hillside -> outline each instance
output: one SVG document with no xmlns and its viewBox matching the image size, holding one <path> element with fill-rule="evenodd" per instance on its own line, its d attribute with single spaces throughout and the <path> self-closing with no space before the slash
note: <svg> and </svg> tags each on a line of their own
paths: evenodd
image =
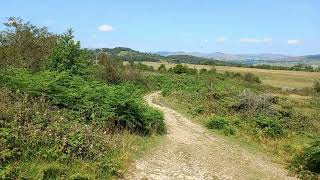
<svg viewBox="0 0 320 180">
<path fill-rule="evenodd" d="M 249 61 L 254 64 L 262 64 L 260 63 L 269 64 L 279 63 L 286 64 L 291 64 L 293 65 L 298 63 L 315 64 L 320 64 L 320 55 L 316 55 L 296 56 L 291 56 L 279 54 L 264 53 L 260 54 L 228 54 L 220 52 L 211 53 L 189 52 L 170 52 L 163 51 L 159 52 L 155 52 L 155 54 L 159 54 L 163 56 L 182 55 L 187 55 L 199 57 L 204 58 L 213 59 L 230 62 L 245 63 L 245 64 Z"/>
<path fill-rule="evenodd" d="M 232 64 L 233 63 L 222 61 L 217 60 L 210 58 L 205 58 L 189 55 L 177 55 L 163 56 L 158 54 L 150 53 L 146 53 L 133 50 L 129 48 L 119 47 L 115 47 L 117 48 L 106 48 L 91 50 L 90 52 L 94 55 L 92 56 L 96 56 L 101 53 L 105 53 L 115 57 L 117 57 L 123 60 L 124 61 L 144 61 L 155 62 L 159 62 L 163 61 L 171 63 L 182 63 L 203 64 L 224 65 Z"/>
</svg>

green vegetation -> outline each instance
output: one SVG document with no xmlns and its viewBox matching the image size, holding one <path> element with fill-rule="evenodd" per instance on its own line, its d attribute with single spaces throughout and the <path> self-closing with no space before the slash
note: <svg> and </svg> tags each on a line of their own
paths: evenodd
<svg viewBox="0 0 320 180">
<path fill-rule="evenodd" d="M 315 81 L 313 87 L 316 92 L 320 93 L 320 81 Z"/>
<path fill-rule="evenodd" d="M 240 67 L 249 68 L 265 69 L 280 70 L 298 71 L 315 72 L 320 72 L 320 67 L 317 68 L 307 64 L 296 64 L 290 67 L 282 66 L 269 65 L 265 64 L 261 65 L 260 64 L 256 65 L 250 65 L 236 62 L 216 60 L 217 59 L 199 57 L 190 55 L 176 55 L 162 56 L 157 54 L 149 53 L 145 53 L 133 50 L 129 48 L 117 47 L 112 49 L 106 48 L 91 50 L 90 53 L 92 57 L 96 57 L 103 53 L 107 54 L 116 58 L 120 58 L 124 61 L 152 62 L 164 62 L 180 64 L 182 63 L 189 64 L 205 65 L 224 66 Z M 319 56 L 314 56 L 317 58 Z"/>
<path fill-rule="evenodd" d="M 312 177 L 312 173 L 309 172 L 318 173 L 320 173 L 320 141 L 316 141 L 309 147 L 305 148 L 303 152 L 295 157 L 295 158 L 291 166 L 295 169 L 296 169 L 302 173 L 306 176 Z"/>
<path fill-rule="evenodd" d="M 27 179 L 31 178 L 40 179 L 106 179 L 116 176 L 122 176 L 130 159 L 142 150 L 154 138 L 150 135 L 165 133 L 165 129 L 162 113 L 146 105 L 141 98 L 148 90 L 145 85 L 146 81 L 136 66 L 127 67 L 118 59 L 102 57 L 99 64 L 95 64 L 90 59 L 90 53 L 80 48 L 80 43 L 74 40 L 71 30 L 59 36 L 50 34 L 43 28 L 38 28 L 28 23 L 23 23 L 21 19 L 10 18 L 8 26 L 16 29 L 1 32 L 1 42 L 7 42 L 8 38 L 17 39 L 22 42 L 0 43 L 1 70 L 0 75 L 0 156 L 0 179 Z M 48 43 L 54 38 L 52 46 L 48 51 L 40 51 L 48 48 Z M 34 41 L 37 49 L 29 49 L 28 45 Z M 46 35 L 38 34 L 43 29 Z M 24 45 L 19 47 L 17 43 Z M 39 51 L 44 52 L 38 55 Z"/>
<path fill-rule="evenodd" d="M 214 132 L 229 136 L 273 154 L 279 161 L 289 164 L 293 171 L 300 173 L 301 177 L 308 178 L 316 177 L 319 172 L 319 163 L 320 113 L 319 81 L 315 81 L 313 88 L 285 91 L 278 88 L 262 85 L 259 77 L 252 73 L 225 72 L 219 74 L 214 66 L 222 62 L 189 56 L 171 56 L 165 57 L 147 53 L 142 53 L 126 48 L 102 49 L 91 51 L 80 48 L 80 43 L 74 40 L 71 30 L 61 35 L 56 35 L 16 18 L 8 18 L 7 29 L 1 32 L 0 45 L 0 179 L 108 179 L 116 176 L 121 177 L 125 171 L 129 162 L 156 138 L 152 135 L 160 135 L 166 132 L 163 114 L 145 104 L 142 99 L 144 94 L 152 90 L 161 90 L 164 99 L 180 110 L 188 112 L 191 116 Z M 182 64 L 168 66 L 164 63 L 157 68 L 141 63 L 141 61 L 164 61 L 181 63 L 186 62 L 209 64 L 206 68 L 198 69 Z M 129 61 L 125 65 L 122 61 Z"/>
<path fill-rule="evenodd" d="M 307 167 L 318 167 L 317 165 L 319 144 L 313 145 L 313 142 L 320 138 L 320 124 L 319 120 L 320 98 L 316 91 L 311 89 L 298 91 L 291 94 L 278 88 L 264 86 L 260 84 L 259 78 L 252 74 L 246 74 L 242 75 L 238 73 L 227 72 L 223 74 L 213 71 L 201 70 L 197 73 L 188 73 L 190 69 L 188 66 L 178 65 L 166 73 L 148 75 L 155 87 L 159 86 L 166 102 L 184 112 L 188 112 L 193 118 L 214 131 L 234 138 L 272 154 L 278 161 L 290 164 L 294 164 L 298 161 L 307 173 L 300 173 L 301 177 L 306 178 L 316 177 L 317 170 Z M 302 172 L 299 168 L 291 168 L 295 171 Z M 309 152 L 311 147 L 316 150 L 312 150 L 311 156 Z M 294 159 L 304 159 L 302 161 Z"/>
</svg>

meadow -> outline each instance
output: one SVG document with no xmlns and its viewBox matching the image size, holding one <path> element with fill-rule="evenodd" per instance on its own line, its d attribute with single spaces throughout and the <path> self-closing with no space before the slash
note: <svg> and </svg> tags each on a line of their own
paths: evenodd
<svg viewBox="0 0 320 180">
<path fill-rule="evenodd" d="M 219 72 L 231 71 L 232 72 L 238 72 L 243 74 L 248 72 L 252 73 L 256 75 L 261 79 L 263 84 L 286 89 L 287 88 L 300 88 L 311 87 L 315 80 L 316 80 L 320 79 L 320 73 L 318 72 L 306 72 L 298 71 L 276 70 L 263 69 L 247 68 L 240 67 L 220 66 L 215 66 L 216 70 Z M 156 70 L 161 64 L 165 64 L 167 68 L 174 67 L 176 64 L 169 63 L 165 62 L 161 63 L 157 62 L 142 62 L 145 64 L 149 66 L 153 66 Z M 206 65 L 185 64 L 190 68 L 203 69 L 201 68 L 209 69 L 212 67 L 208 65 Z"/>
</svg>

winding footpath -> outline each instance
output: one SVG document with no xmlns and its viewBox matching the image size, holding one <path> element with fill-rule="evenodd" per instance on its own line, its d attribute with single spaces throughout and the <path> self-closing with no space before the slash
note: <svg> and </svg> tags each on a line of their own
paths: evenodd
<svg viewBox="0 0 320 180">
<path fill-rule="evenodd" d="M 203 179 L 288 179 L 297 179 L 289 176 L 285 168 L 272 162 L 266 158 L 249 152 L 237 145 L 230 144 L 225 140 L 211 134 L 202 126 L 192 122 L 175 111 L 167 107 L 157 104 L 156 101 L 160 95 L 159 93 L 153 93 L 145 97 L 146 102 L 151 106 L 163 111 L 168 132 L 163 142 L 143 157 L 134 162 L 125 175 L 124 179 L 151 179 L 160 180 L 171 179 L 175 180 L 180 179 L 188 179 L 192 180 Z"/>
</svg>

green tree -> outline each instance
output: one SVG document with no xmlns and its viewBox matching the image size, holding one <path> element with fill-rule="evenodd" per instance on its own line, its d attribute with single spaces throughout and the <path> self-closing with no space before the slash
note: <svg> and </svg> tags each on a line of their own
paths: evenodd
<svg viewBox="0 0 320 180">
<path fill-rule="evenodd" d="M 81 49 L 80 44 L 80 42 L 78 41 L 73 40 L 74 36 L 73 35 L 73 31 L 70 29 L 59 38 L 54 49 L 53 49 L 48 58 L 47 64 L 46 68 L 50 70 L 61 72 L 63 71 L 67 71 L 71 73 L 71 74 L 82 75 L 86 75 L 90 74 L 90 69 L 92 62 L 89 61 L 89 59 L 88 55 L 85 50 Z"/>
<path fill-rule="evenodd" d="M 161 64 L 158 69 L 159 72 L 166 72 L 166 66 L 163 64 Z"/>
<path fill-rule="evenodd" d="M 189 72 L 189 68 L 185 65 L 177 64 L 179 65 L 177 65 L 173 68 L 173 72 L 177 74 L 189 73 L 187 72 Z"/>
<path fill-rule="evenodd" d="M 0 32 L 0 68 L 14 67 L 21 68 L 26 68 L 34 70 L 39 70 L 42 64 L 44 59 L 48 56 L 50 52 L 55 45 L 56 40 L 58 36 L 48 32 L 47 27 L 38 27 L 28 22 L 25 23 L 21 18 L 10 17 L 7 22 L 4 23 L 5 29 Z"/>
</svg>

